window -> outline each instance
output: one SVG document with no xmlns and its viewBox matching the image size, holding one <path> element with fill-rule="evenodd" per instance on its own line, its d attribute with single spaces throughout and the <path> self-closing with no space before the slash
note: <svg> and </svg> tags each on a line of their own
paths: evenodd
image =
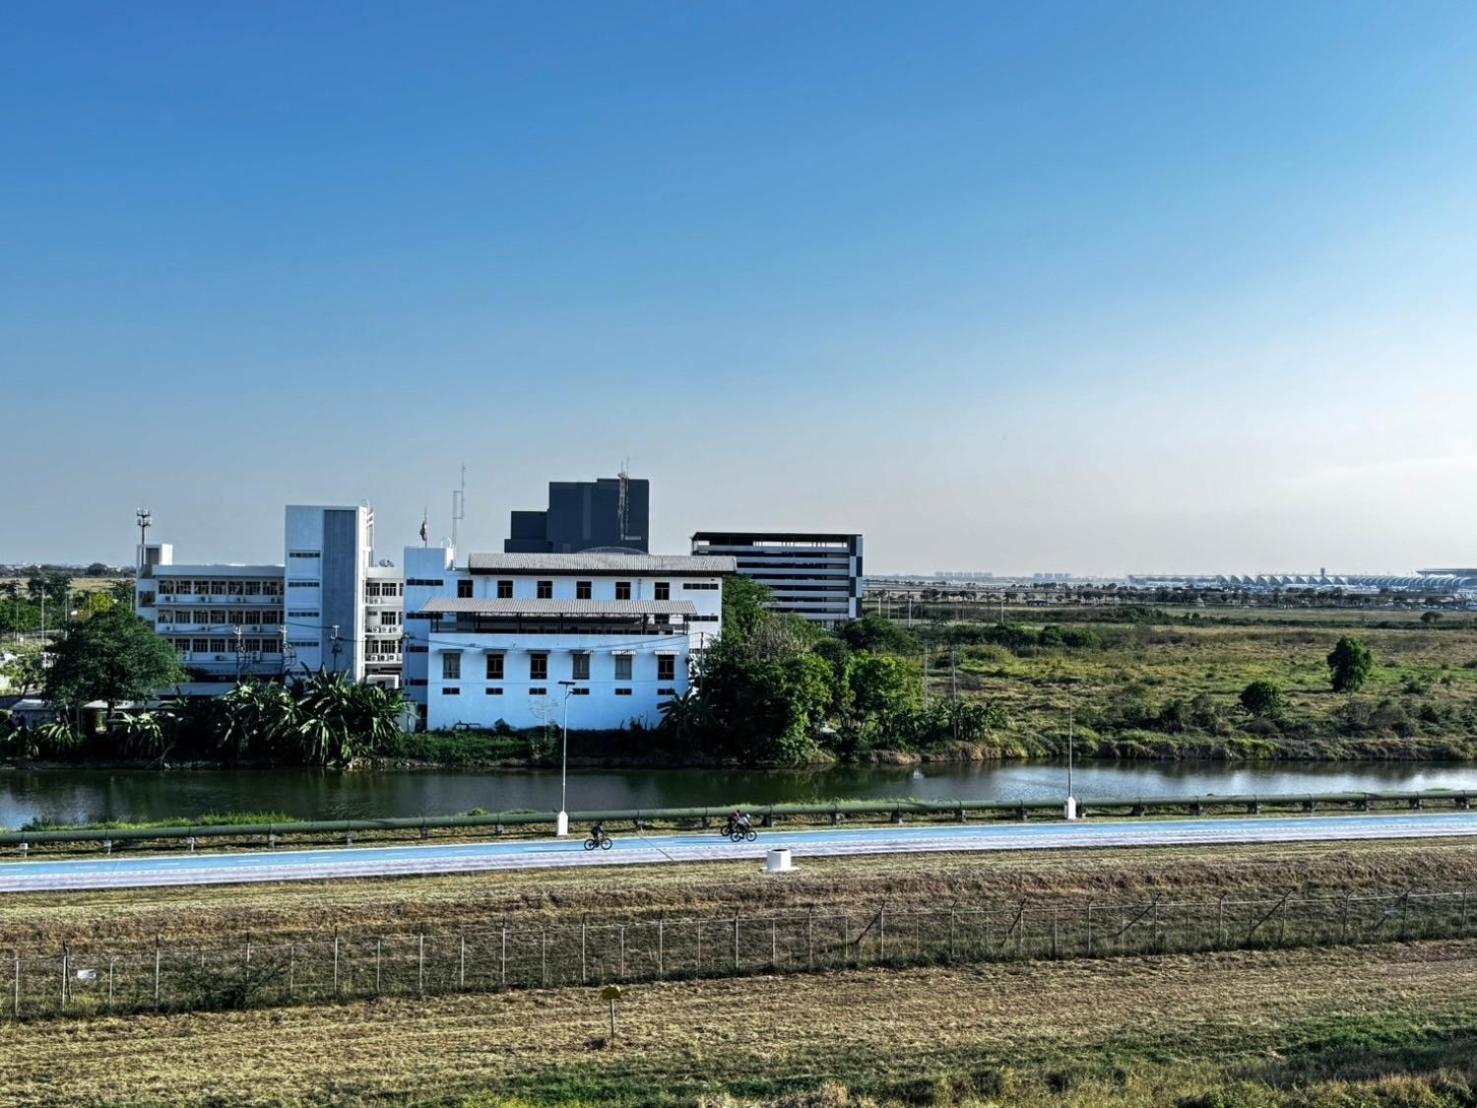
<svg viewBox="0 0 1477 1108">
<path fill-rule="evenodd" d="M 547 689 L 544 687 L 530 687 L 527 693 L 531 696 L 543 696 L 547 694 Z"/>
<path fill-rule="evenodd" d="M 504 655 L 499 653 L 488 653 L 486 657 L 486 680 L 502 680 L 504 676 Z"/>
<path fill-rule="evenodd" d="M 670 582 L 659 581 L 654 584 L 654 599 L 661 601 L 665 601 L 670 600 L 670 593 L 671 591 Z"/>
<path fill-rule="evenodd" d="M 548 653 L 531 653 L 529 657 L 529 676 L 531 680 L 546 680 L 548 676 Z"/>
<path fill-rule="evenodd" d="M 210 639 L 210 653 L 226 653 L 226 640 L 223 638 Z"/>
<path fill-rule="evenodd" d="M 472 598 L 473 594 L 473 582 L 469 579 L 457 580 L 457 592 L 456 594 L 458 598 Z"/>
<path fill-rule="evenodd" d="M 657 693 L 660 695 L 676 696 L 676 689 L 669 687 L 658 688 Z"/>
<path fill-rule="evenodd" d="M 682 588 L 687 591 L 715 591 L 719 589 L 718 583 L 714 582 L 684 582 Z"/>
<path fill-rule="evenodd" d="M 200 653 L 204 653 L 208 652 L 210 647 L 209 640 L 201 638 L 191 639 L 191 648 L 193 652 Z"/>
<path fill-rule="evenodd" d="M 541 580 L 536 583 L 536 597 L 539 599 L 552 599 L 553 593 L 553 582 L 550 580 Z"/>
<path fill-rule="evenodd" d="M 668 681 L 675 680 L 675 668 L 676 656 L 669 654 L 658 654 L 657 659 L 657 680 L 662 681 Z"/>
<path fill-rule="evenodd" d="M 390 610 L 380 612 L 380 625 L 383 627 L 396 627 L 400 626 L 402 613 L 398 611 Z"/>
<path fill-rule="evenodd" d="M 439 588 L 443 586 L 443 579 L 406 578 L 405 585 L 409 587 L 426 587 Z"/>
<path fill-rule="evenodd" d="M 289 558 L 312 559 L 316 559 L 321 558 L 321 552 L 317 551 L 293 551 L 289 553 Z"/>
<path fill-rule="evenodd" d="M 590 680 L 590 654 L 586 652 L 572 653 L 572 671 L 571 675 L 574 680 Z"/>
<path fill-rule="evenodd" d="M 592 581 L 576 581 L 576 599 L 583 600 L 588 600 L 592 598 Z"/>
<path fill-rule="evenodd" d="M 484 691 L 485 695 L 496 696 L 503 695 L 503 688 L 495 686 L 489 686 Z"/>
<path fill-rule="evenodd" d="M 571 695 L 578 696 L 588 696 L 590 691 L 588 687 L 577 687 L 569 690 Z"/>
<path fill-rule="evenodd" d="M 719 616 L 715 614 L 704 614 L 702 615 L 689 615 L 686 617 L 688 622 L 718 622 Z"/>
<path fill-rule="evenodd" d="M 442 653 L 442 680 L 459 680 L 461 675 L 461 654 L 452 652 Z"/>
<path fill-rule="evenodd" d="M 632 679 L 632 655 L 616 655 L 614 659 L 615 665 L 615 679 L 619 681 L 627 681 Z"/>
<path fill-rule="evenodd" d="M 416 678 L 412 677 L 407 680 L 407 685 L 410 687 L 425 687 L 428 681 L 424 678 Z"/>
<path fill-rule="evenodd" d="M 459 687 L 444 687 L 442 690 L 443 695 L 448 696 L 459 696 L 460 692 Z"/>
<path fill-rule="evenodd" d="M 228 594 L 235 596 L 244 595 L 243 582 L 236 580 L 228 582 Z"/>
<path fill-rule="evenodd" d="M 514 581 L 504 579 L 497 581 L 496 592 L 497 599 L 509 599 L 513 598 L 513 589 Z"/>
<path fill-rule="evenodd" d="M 614 690 L 616 696 L 632 696 L 632 690 L 628 687 L 619 687 Z"/>
<path fill-rule="evenodd" d="M 630 600 L 632 596 L 632 589 L 631 582 L 627 581 L 617 581 L 615 584 L 615 599 L 620 600 Z"/>
<path fill-rule="evenodd" d="M 289 619 L 298 620 L 316 620 L 320 618 L 320 612 L 317 610 L 290 610 L 286 613 Z M 254 613 L 259 617 L 260 613 Z"/>
<path fill-rule="evenodd" d="M 211 595 L 226 595 L 226 582 L 222 580 L 210 581 L 210 589 Z"/>
</svg>

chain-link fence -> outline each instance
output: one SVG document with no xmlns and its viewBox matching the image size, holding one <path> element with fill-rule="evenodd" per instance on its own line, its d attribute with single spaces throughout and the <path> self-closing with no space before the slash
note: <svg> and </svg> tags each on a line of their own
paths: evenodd
<svg viewBox="0 0 1477 1108">
<path fill-rule="evenodd" d="M 386 996 L 408 996 L 843 968 L 854 966 L 1094 957 L 1464 937 L 1475 933 L 1467 892 L 1450 893 L 1177 902 L 1162 899 L 1130 904 L 1086 901 L 1018 902 L 1006 905 L 918 910 L 883 907 L 861 911 L 537 925 L 522 922 L 460 931 L 294 938 L 277 936 L 190 947 L 161 940 L 145 947 L 98 949 L 70 946 L 52 954 L 17 950 L 11 959 L 9 996 L 0 1013 L 9 1019 L 149 1010 L 190 1010 L 283 1005 Z"/>
</svg>

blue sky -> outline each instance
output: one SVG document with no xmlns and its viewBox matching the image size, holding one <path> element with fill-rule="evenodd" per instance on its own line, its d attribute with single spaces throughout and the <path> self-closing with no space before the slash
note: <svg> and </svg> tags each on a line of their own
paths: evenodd
<svg viewBox="0 0 1477 1108">
<path fill-rule="evenodd" d="M 612 474 L 623 458 L 651 481 L 658 546 L 679 551 L 691 530 L 733 527 L 863 529 L 872 569 L 1352 571 L 1477 562 L 1475 400 L 1477 396 L 1477 8 L 1455 3 L 878 4 L 874 3 L 323 4 L 11 3 L 0 14 L 0 359 L 9 473 L 0 486 L 0 560 L 129 558 L 133 507 L 147 503 L 182 560 L 279 558 L 283 503 L 372 501 L 385 554 L 413 538 L 424 505 L 442 535 L 459 464 L 468 465 L 467 547 L 498 548 L 510 507 L 540 507 L 546 480 Z"/>
</svg>

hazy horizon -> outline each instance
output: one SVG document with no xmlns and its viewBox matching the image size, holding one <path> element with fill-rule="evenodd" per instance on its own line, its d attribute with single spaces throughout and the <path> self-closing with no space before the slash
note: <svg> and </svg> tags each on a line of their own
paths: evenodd
<svg viewBox="0 0 1477 1108">
<path fill-rule="evenodd" d="M 1005 8 L 975 4 L 477 5 L 323 7 L 266 3 L 235 11 L 161 2 L 140 9 L 13 4 L 0 22 L 0 374 L 5 384 L 7 480 L 0 484 L 0 561 L 130 561 L 142 504 L 180 561 L 280 561 L 284 504 L 373 502 L 381 555 L 398 561 L 428 507 L 433 541 L 449 534 L 450 493 L 465 461 L 469 489 L 461 550 L 500 550 L 510 508 L 542 508 L 547 482 L 631 473 L 652 480 L 653 550 L 683 551 L 695 529 L 860 530 L 870 572 L 1393 572 L 1474 562 L 1477 251 L 1477 10 L 1457 3 Z"/>
</svg>

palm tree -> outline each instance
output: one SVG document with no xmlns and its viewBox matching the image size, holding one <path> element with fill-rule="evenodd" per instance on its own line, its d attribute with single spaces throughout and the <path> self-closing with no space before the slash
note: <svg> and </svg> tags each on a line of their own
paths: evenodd
<svg viewBox="0 0 1477 1108">
<path fill-rule="evenodd" d="M 219 739 L 223 750 L 236 759 L 243 759 L 254 755 L 272 757 L 287 754 L 296 737 L 297 705 L 292 695 L 280 684 L 247 680 L 220 698 L 220 728 Z"/>
</svg>

